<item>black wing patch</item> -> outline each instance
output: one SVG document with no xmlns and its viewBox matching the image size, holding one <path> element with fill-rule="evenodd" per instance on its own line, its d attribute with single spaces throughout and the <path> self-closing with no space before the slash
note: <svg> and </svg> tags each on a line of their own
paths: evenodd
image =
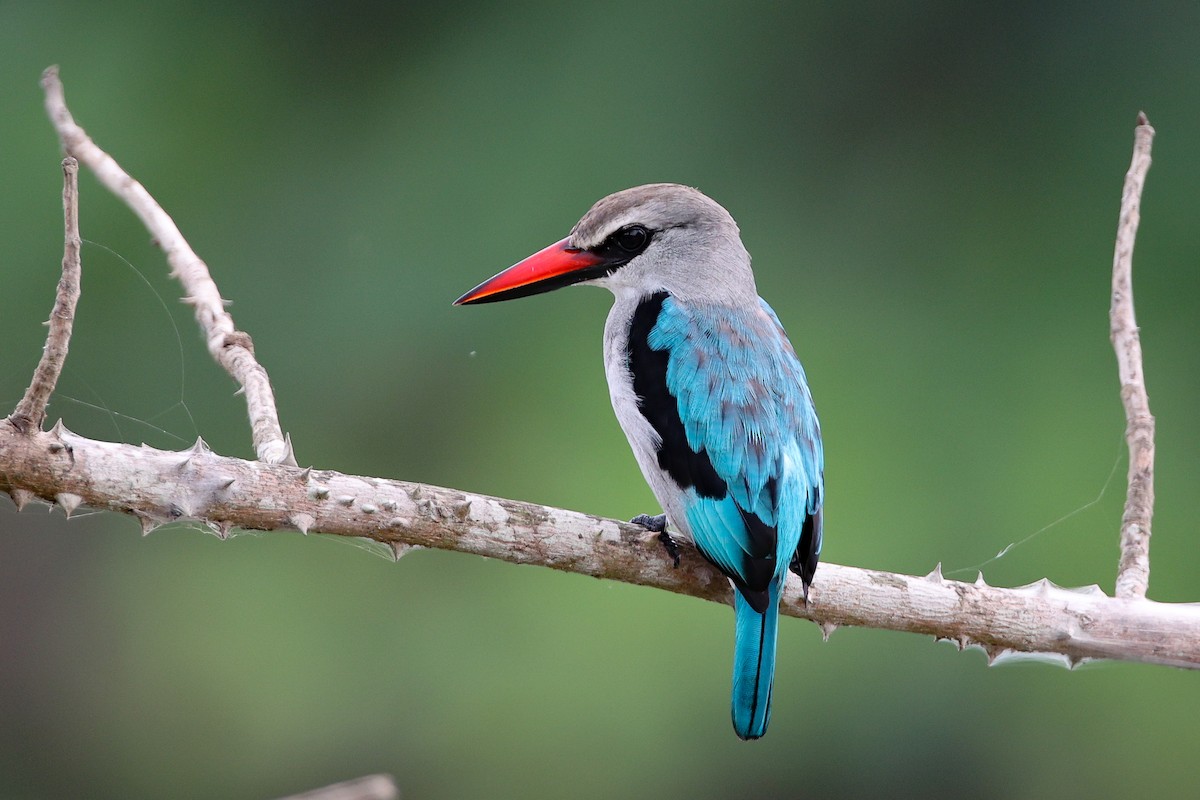
<svg viewBox="0 0 1200 800">
<path fill-rule="evenodd" d="M 694 450 L 687 441 L 684 425 L 680 416 L 678 400 L 669 390 L 666 378 L 670 352 L 651 348 L 648 340 L 669 295 L 666 291 L 656 293 L 642 301 L 633 314 L 629 331 L 628 360 L 639 409 L 661 439 L 656 455 L 659 465 L 681 489 L 693 488 L 700 497 L 723 500 L 728 492 L 728 484 L 717 473 L 705 449 Z M 745 554 L 739 573 L 729 576 L 752 608 L 762 614 L 769 604 L 768 587 L 776 567 L 777 528 L 739 506 L 738 510 L 745 525 L 753 551 Z M 775 505 L 776 482 L 772 477 L 767 488 Z M 701 547 L 700 553 L 712 561 Z"/>
<path fill-rule="evenodd" d="M 660 291 L 643 300 L 635 310 L 631 322 L 628 341 L 628 361 L 639 409 L 660 437 L 657 455 L 659 465 L 682 489 L 693 488 L 702 497 L 721 499 L 727 494 L 727 484 L 717 473 L 708 455 L 703 449 L 696 451 L 688 444 L 676 397 L 669 391 L 667 383 L 668 351 L 653 350 L 649 344 L 649 336 L 660 315 L 664 301 L 670 296 L 666 291 Z"/>
</svg>

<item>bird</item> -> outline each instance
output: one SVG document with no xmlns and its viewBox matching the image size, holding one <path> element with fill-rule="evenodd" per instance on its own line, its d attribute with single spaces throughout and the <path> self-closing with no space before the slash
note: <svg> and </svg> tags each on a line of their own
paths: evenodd
<svg viewBox="0 0 1200 800">
<path fill-rule="evenodd" d="M 770 719 L 780 600 L 789 572 L 799 575 L 806 604 L 821 552 L 823 532 L 824 455 L 820 429 L 805 372 L 775 312 L 758 294 L 750 259 L 736 222 L 725 208 L 695 188 L 673 183 L 655 183 L 619 191 L 597 201 L 563 238 L 488 279 L 458 298 L 454 305 L 473 305 L 525 297 L 576 284 L 605 286 L 615 297 L 603 334 L 604 365 L 613 409 L 645 479 L 664 513 L 631 520 L 658 534 L 678 567 L 677 537 L 689 542 L 733 584 L 735 633 L 731 715 L 736 734 L 745 741 L 763 737 Z"/>
</svg>

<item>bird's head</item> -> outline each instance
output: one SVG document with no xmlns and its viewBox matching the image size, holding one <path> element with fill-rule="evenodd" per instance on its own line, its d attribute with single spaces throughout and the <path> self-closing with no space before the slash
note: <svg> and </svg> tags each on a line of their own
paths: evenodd
<svg viewBox="0 0 1200 800">
<path fill-rule="evenodd" d="M 609 288 L 616 294 L 646 295 L 663 289 L 683 300 L 695 298 L 711 302 L 757 302 L 749 255 L 742 244 L 736 223 L 724 208 L 694 188 L 666 183 L 643 185 L 612 194 L 598 201 L 576 224 L 568 237 L 547 247 L 480 284 L 454 302 L 458 305 L 478 304 L 528 296 L 579 283 L 591 283 Z"/>
</svg>

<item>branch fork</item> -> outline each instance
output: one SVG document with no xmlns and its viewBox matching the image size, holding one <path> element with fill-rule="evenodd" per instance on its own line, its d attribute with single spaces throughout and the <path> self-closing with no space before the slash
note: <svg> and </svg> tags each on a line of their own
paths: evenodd
<svg viewBox="0 0 1200 800">
<path fill-rule="evenodd" d="M 122 169 L 112 157 L 99 148 L 74 119 L 66 104 L 64 89 L 56 66 L 51 66 L 42 75 L 46 110 L 65 151 L 87 167 L 138 216 L 166 255 L 173 277 L 180 281 L 186 294 L 185 301 L 194 307 L 196 321 L 204 333 L 209 352 L 240 386 L 245 394 L 255 450 L 259 459 L 267 463 L 296 464 L 290 441 L 282 432 L 272 388 L 265 369 L 256 360 L 249 335 L 237 329 L 205 262 L 194 252 L 174 222 L 143 186 Z"/>
</svg>

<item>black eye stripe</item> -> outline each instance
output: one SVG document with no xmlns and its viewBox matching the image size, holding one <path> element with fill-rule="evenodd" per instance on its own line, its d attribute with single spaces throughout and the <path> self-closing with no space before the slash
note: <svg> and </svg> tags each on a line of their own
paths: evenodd
<svg viewBox="0 0 1200 800">
<path fill-rule="evenodd" d="M 617 248 L 627 253 L 634 254 L 642 252 L 648 245 L 652 237 L 650 232 L 646 227 L 639 224 L 631 224 L 620 229 L 612 234 L 609 238 Z"/>
<path fill-rule="evenodd" d="M 596 266 L 588 269 L 589 279 L 604 277 L 611 274 L 645 251 L 658 232 L 641 224 L 635 223 L 623 227 L 615 231 L 598 244 L 587 250 L 601 260 Z"/>
<path fill-rule="evenodd" d="M 648 246 L 653 239 L 655 232 L 643 225 L 634 223 L 623 227 L 612 233 L 599 245 L 592 250 L 613 262 L 625 263 L 645 251 Z"/>
</svg>

